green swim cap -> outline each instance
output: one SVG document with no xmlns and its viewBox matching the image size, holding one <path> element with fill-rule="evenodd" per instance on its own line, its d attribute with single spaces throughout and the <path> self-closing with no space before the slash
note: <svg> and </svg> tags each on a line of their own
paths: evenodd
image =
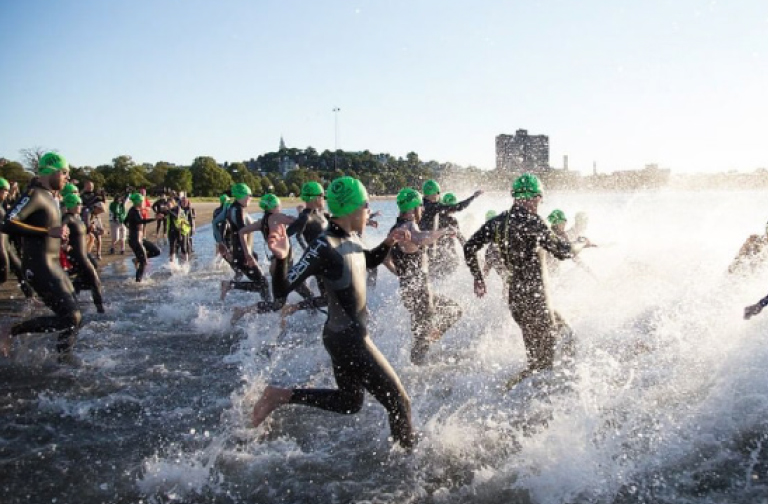
<svg viewBox="0 0 768 504">
<path fill-rule="evenodd" d="M 343 217 L 352 213 L 367 202 L 368 196 L 366 189 L 359 180 L 349 176 L 346 176 L 335 179 L 330 185 L 326 197 L 331 214 L 335 217 Z"/>
<path fill-rule="evenodd" d="M 135 204 L 133 205 L 140 205 L 144 200 L 144 196 L 139 193 L 133 193 L 129 195 L 129 199 Z"/>
<path fill-rule="evenodd" d="M 486 221 L 490 220 L 496 217 L 497 216 L 497 212 L 494 210 L 490 210 L 486 212 L 485 217 Z"/>
<path fill-rule="evenodd" d="M 68 182 L 60 192 L 62 196 L 65 196 L 69 194 L 79 194 L 79 190 L 76 185 Z"/>
<path fill-rule="evenodd" d="M 229 197 L 225 194 L 221 194 L 219 199 L 221 204 L 223 205 L 229 201 Z"/>
<path fill-rule="evenodd" d="M 232 196 L 237 200 L 242 199 L 252 194 L 250 187 L 244 183 L 238 183 L 233 185 L 231 189 Z"/>
<path fill-rule="evenodd" d="M 452 206 L 457 204 L 457 199 L 455 195 L 455 194 L 449 192 L 444 195 L 442 199 L 442 203 L 446 205 Z"/>
<path fill-rule="evenodd" d="M 48 175 L 70 167 L 64 157 L 56 153 L 50 152 L 43 155 L 38 162 L 38 173 L 41 175 Z"/>
<path fill-rule="evenodd" d="M 64 196 L 63 201 L 64 205 L 67 209 L 71 209 L 77 206 L 82 204 L 82 201 L 79 195 L 75 193 L 71 193 Z"/>
<path fill-rule="evenodd" d="M 562 210 L 556 209 L 551 212 L 548 217 L 548 221 L 553 226 L 567 221 L 565 214 Z"/>
<path fill-rule="evenodd" d="M 271 211 L 277 208 L 281 203 L 279 198 L 275 195 L 271 193 L 266 193 L 268 194 L 263 195 L 260 200 L 259 205 L 264 211 Z"/>
<path fill-rule="evenodd" d="M 404 213 L 417 208 L 422 205 L 422 195 L 415 189 L 408 187 L 401 189 L 396 198 L 397 203 L 400 213 Z"/>
<path fill-rule="evenodd" d="M 543 185 L 539 179 L 534 175 L 530 173 L 524 173 L 513 182 L 512 189 L 513 197 L 517 199 L 531 199 L 537 196 L 543 195 Z"/>
<path fill-rule="evenodd" d="M 435 180 L 431 179 L 424 182 L 422 187 L 422 191 L 425 196 L 435 195 L 440 193 L 440 186 Z"/>
<path fill-rule="evenodd" d="M 317 197 L 324 195 L 324 191 L 322 185 L 315 181 L 309 181 L 304 183 L 301 189 L 300 197 L 303 201 L 308 203 Z"/>
<path fill-rule="evenodd" d="M 0 178 L 0 190 L 5 189 L 10 189 L 10 185 L 8 181 L 4 178 Z"/>
</svg>

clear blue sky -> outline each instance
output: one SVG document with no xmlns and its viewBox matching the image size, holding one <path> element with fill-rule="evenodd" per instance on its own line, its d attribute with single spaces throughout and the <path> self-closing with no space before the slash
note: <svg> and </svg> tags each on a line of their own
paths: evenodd
<svg viewBox="0 0 768 504">
<path fill-rule="evenodd" d="M 689 0 L 539 1 L 365 0 L 4 0 L 0 2 L 0 156 L 18 160 L 20 149 L 35 146 L 57 149 L 76 165 L 99 165 L 125 153 L 138 162 L 168 161 L 187 164 L 199 155 L 211 155 L 220 162 L 244 160 L 277 148 L 281 134 L 289 147 L 333 149 L 336 142 L 333 107 L 338 107 L 338 144 L 343 150 L 384 152 L 401 157 L 414 150 L 424 160 L 448 161 L 485 168 L 495 167 L 494 136 L 524 128 L 531 134 L 550 135 L 550 164 L 559 168 L 566 153 L 571 169 L 591 172 L 593 160 L 600 171 L 641 168 L 652 161 L 675 172 L 744 170 L 768 166 L 768 0 L 709 1 Z"/>
</svg>

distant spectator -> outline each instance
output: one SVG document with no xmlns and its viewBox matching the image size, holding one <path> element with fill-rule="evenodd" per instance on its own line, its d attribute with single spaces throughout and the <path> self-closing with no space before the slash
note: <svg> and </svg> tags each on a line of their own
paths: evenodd
<svg viewBox="0 0 768 504">
<path fill-rule="evenodd" d="M 110 254 L 115 254 L 118 249 L 121 255 L 125 253 L 125 245 L 126 229 L 124 223 L 126 217 L 125 196 L 121 194 L 115 197 L 109 207 L 109 213 L 110 231 L 112 239 L 112 244 L 110 250 Z"/>
</svg>

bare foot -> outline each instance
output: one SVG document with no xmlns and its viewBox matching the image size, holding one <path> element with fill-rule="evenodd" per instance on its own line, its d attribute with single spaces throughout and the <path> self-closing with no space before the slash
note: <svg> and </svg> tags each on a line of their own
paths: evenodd
<svg viewBox="0 0 768 504">
<path fill-rule="evenodd" d="M 220 300 L 224 300 L 225 299 L 227 294 L 230 289 L 230 282 L 228 281 L 222 281 L 221 283 Z"/>
<path fill-rule="evenodd" d="M 252 418 L 252 426 L 255 428 L 262 424 L 267 417 L 276 409 L 280 406 L 288 403 L 291 397 L 292 393 L 291 389 L 280 388 L 271 386 L 267 386 L 259 399 L 253 407 Z"/>
</svg>

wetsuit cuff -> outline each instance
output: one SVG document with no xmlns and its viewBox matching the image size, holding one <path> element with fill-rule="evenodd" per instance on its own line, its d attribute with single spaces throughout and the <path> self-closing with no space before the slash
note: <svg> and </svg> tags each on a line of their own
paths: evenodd
<svg viewBox="0 0 768 504">
<path fill-rule="evenodd" d="M 767 296 L 763 298 L 757 303 L 763 308 L 766 308 L 764 307 L 768 306 L 768 296 Z"/>
</svg>

